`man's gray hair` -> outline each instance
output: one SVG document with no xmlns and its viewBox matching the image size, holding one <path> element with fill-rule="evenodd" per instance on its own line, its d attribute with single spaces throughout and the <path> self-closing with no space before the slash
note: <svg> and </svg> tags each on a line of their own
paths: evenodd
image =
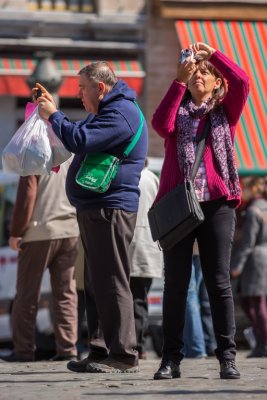
<svg viewBox="0 0 267 400">
<path fill-rule="evenodd" d="M 86 75 L 87 79 L 88 79 L 95 82 L 102 82 L 106 84 L 108 86 L 113 87 L 116 83 L 118 80 L 113 70 L 107 62 L 103 61 L 98 61 L 100 62 L 94 62 L 84 67 L 79 71 L 78 75 L 82 75 L 82 74 Z"/>
</svg>

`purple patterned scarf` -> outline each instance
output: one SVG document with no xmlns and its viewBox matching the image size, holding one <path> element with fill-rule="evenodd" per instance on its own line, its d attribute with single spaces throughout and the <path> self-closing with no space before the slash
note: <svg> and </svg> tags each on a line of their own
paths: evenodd
<svg viewBox="0 0 267 400">
<path fill-rule="evenodd" d="M 177 117 L 177 140 L 178 160 L 181 171 L 183 171 L 185 178 L 189 178 L 190 174 L 195 158 L 194 144 L 192 135 L 193 129 L 193 119 L 196 118 L 200 119 L 209 112 L 211 126 L 211 130 L 209 134 L 211 134 L 212 146 L 216 161 L 223 180 L 230 193 L 233 197 L 240 195 L 240 188 L 238 175 L 234 157 L 233 145 L 232 143 L 229 125 L 224 112 L 222 106 L 215 107 L 215 100 L 210 97 L 207 101 L 202 103 L 200 107 L 197 107 L 193 102 L 191 98 L 187 100 L 180 106 Z"/>
</svg>

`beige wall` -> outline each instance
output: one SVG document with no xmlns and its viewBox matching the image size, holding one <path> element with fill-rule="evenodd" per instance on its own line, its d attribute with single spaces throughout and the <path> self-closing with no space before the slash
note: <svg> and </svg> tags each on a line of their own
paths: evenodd
<svg viewBox="0 0 267 400">
<path fill-rule="evenodd" d="M 17 8 L 23 9 L 25 8 L 26 10 L 26 6 L 27 0 L 0 0 L 0 9 Z"/>
<path fill-rule="evenodd" d="M 147 2 L 146 0 L 96 0 L 97 4 L 98 10 L 100 14 L 115 14 L 117 15 L 126 13 L 127 14 L 137 14 L 143 11 Z M 0 9 L 15 9 L 13 8 L 27 9 L 27 0 L 0 0 Z M 30 1 L 38 3 L 38 0 L 32 0 Z M 65 3 L 65 0 L 62 0 L 62 3 Z M 47 2 L 47 0 L 43 0 L 43 2 Z M 51 1 L 52 4 L 52 0 Z"/>
<path fill-rule="evenodd" d="M 168 88 L 173 79 L 175 79 L 176 69 L 176 64 L 180 50 L 177 36 L 173 20 L 166 20 L 153 16 L 149 17 L 147 28 L 147 43 L 146 66 L 146 105 L 145 107 L 147 120 L 149 125 L 149 156 L 158 157 L 163 155 L 163 141 L 153 130 L 151 126 L 151 119 L 155 110 Z"/>
</svg>

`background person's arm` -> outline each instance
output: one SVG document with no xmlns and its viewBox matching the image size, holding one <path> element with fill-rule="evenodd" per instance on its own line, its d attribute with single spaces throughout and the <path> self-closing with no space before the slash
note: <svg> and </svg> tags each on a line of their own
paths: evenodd
<svg viewBox="0 0 267 400">
<path fill-rule="evenodd" d="M 21 241 L 31 219 L 35 204 L 37 192 L 38 180 L 37 176 L 32 175 L 30 176 L 20 177 L 17 193 L 16 201 L 13 212 L 11 224 L 10 233 L 9 244 L 11 248 L 15 250 L 19 250 L 20 241 Z"/>
</svg>

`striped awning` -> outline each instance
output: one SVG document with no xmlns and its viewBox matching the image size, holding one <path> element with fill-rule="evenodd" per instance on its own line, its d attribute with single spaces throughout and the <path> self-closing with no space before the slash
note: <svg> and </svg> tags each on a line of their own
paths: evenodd
<svg viewBox="0 0 267 400">
<path fill-rule="evenodd" d="M 33 73 L 37 61 L 29 58 L 0 58 L 0 95 L 12 95 L 21 97 L 25 97 L 29 96 L 31 92 L 26 82 L 25 78 Z M 60 97 L 72 97 L 77 95 L 78 86 L 77 82 L 79 69 L 96 60 L 80 59 L 61 59 L 53 61 L 64 79 L 58 93 Z M 141 93 L 143 85 L 143 81 L 145 74 L 140 62 L 137 60 L 107 60 L 113 69 L 117 77 L 126 81 L 129 86 L 136 90 L 137 94 Z"/>
<path fill-rule="evenodd" d="M 220 50 L 232 59 L 246 71 L 250 78 L 250 92 L 249 97 L 240 121 L 237 127 L 235 146 L 238 166 L 240 175 L 254 174 L 267 175 L 267 67 L 267 22 L 231 21 L 204 21 L 178 20 L 175 24 L 181 46 L 181 48 L 186 48 L 191 43 L 199 41 L 205 42 L 215 48 Z"/>
</svg>

